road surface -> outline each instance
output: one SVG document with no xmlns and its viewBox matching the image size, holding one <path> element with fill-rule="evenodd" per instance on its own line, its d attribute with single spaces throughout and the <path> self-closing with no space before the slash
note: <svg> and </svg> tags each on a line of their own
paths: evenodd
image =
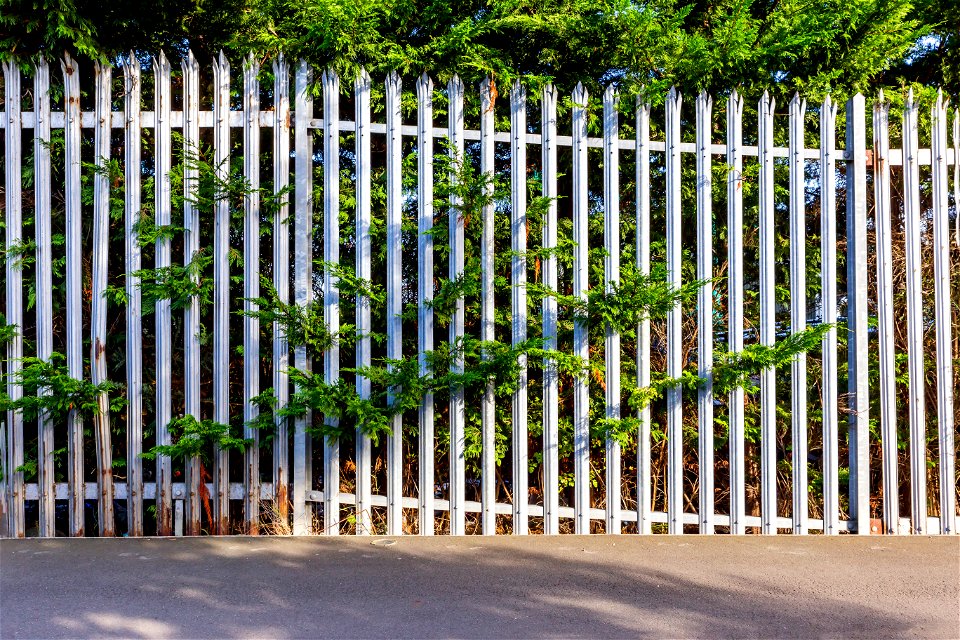
<svg viewBox="0 0 960 640">
<path fill-rule="evenodd" d="M 761 637 L 960 638 L 960 537 L 739 537 L 538 536 L 522 538 L 255 538 L 11 540 L 0 541 L 0 635 L 5 638 L 124 637 L 234 638 L 393 637 L 536 638 L 541 637 Z"/>
</svg>

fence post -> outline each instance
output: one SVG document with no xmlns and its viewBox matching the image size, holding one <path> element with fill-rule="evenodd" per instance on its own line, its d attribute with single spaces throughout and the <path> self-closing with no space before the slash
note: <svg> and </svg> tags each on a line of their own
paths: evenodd
<svg viewBox="0 0 960 640">
<path fill-rule="evenodd" d="M 698 339 L 697 355 L 698 375 L 702 381 L 698 387 L 698 456 L 699 478 L 698 504 L 700 533 L 711 534 L 715 533 L 714 512 L 714 458 L 713 329 L 713 238 L 711 133 L 712 129 L 712 98 L 705 92 L 700 92 L 695 103 L 696 116 L 697 236 L 697 279 L 705 281 L 698 291 L 697 313 Z"/>
<path fill-rule="evenodd" d="M 48 63 L 41 58 L 35 65 L 34 96 L 36 121 L 34 136 L 34 164 L 36 239 L 37 252 L 36 293 L 36 320 L 37 358 L 49 362 L 53 351 L 52 253 L 51 199 L 52 201 L 50 144 L 51 138 L 49 71 Z M 50 416 L 44 411 L 39 417 L 38 452 L 39 532 L 42 537 L 52 537 L 56 536 L 55 523 L 54 426 Z M 41 388 L 38 393 L 47 397 L 50 393 L 50 388 Z M 128 467 L 139 463 L 139 459 L 134 463 L 128 463 Z M 135 514 L 131 514 L 130 520 L 132 525 Z M 132 484 L 133 473 L 128 473 Z"/>
<path fill-rule="evenodd" d="M 849 497 L 851 518 L 855 520 L 858 534 L 869 535 L 869 423 L 867 269 L 865 100 L 861 93 L 847 101 L 846 135 L 847 185 L 847 267 L 849 400 L 851 413 L 849 419 L 848 444 L 850 455 Z"/>
<path fill-rule="evenodd" d="M 526 133 L 526 91 L 517 80 L 510 91 L 511 125 L 511 249 L 513 253 L 511 260 L 511 290 L 512 346 L 517 347 L 527 339 L 526 259 L 525 254 L 527 248 L 526 185 Z M 512 400 L 513 534 L 528 534 L 528 430 L 527 423 L 528 399 L 527 354 L 522 354 L 518 357 L 519 369 L 517 387 Z"/>
<path fill-rule="evenodd" d="M 572 95 L 572 146 L 573 164 L 572 181 L 574 258 L 573 263 L 573 295 L 585 304 L 589 283 L 588 178 L 587 140 L 588 122 L 587 110 L 588 92 L 579 82 Z M 575 530 L 577 534 L 590 534 L 591 485 L 589 411 L 589 327 L 585 318 L 577 317 L 574 324 L 573 346 L 574 354 L 583 362 L 584 372 L 574 380 L 574 436 Z"/>
<path fill-rule="evenodd" d="M 18 378 L 22 369 L 23 349 L 23 328 L 22 262 L 14 257 L 22 241 L 22 216 L 21 189 L 22 179 L 21 156 L 21 79 L 17 60 L 8 60 L 3 64 L 6 106 L 5 139 L 5 238 L 7 254 L 5 258 L 6 288 L 6 323 L 17 327 L 16 332 L 7 345 L 6 355 L 8 364 L 7 393 L 11 401 L 17 401 L 23 397 L 23 387 Z M 24 464 L 23 419 L 22 410 L 7 411 L 7 448 L 9 459 L 4 461 L 4 473 L 11 477 L 6 481 L 9 525 L 8 534 L 21 539 L 25 534 L 24 493 L 23 471 L 17 470 Z"/>
<path fill-rule="evenodd" d="M 66 246 L 66 343 L 68 375 L 75 380 L 82 379 L 82 279 L 81 268 L 82 248 L 81 225 L 80 140 L 81 125 L 79 77 L 79 70 L 72 58 L 66 53 L 62 66 L 64 79 L 65 123 L 65 224 Z M 84 535 L 84 512 L 83 433 L 82 417 L 78 409 L 72 407 L 68 414 L 67 434 L 68 444 L 68 487 L 69 535 L 79 537 Z M 158 523 L 164 514 L 158 506 Z"/>
<path fill-rule="evenodd" d="M 955 439 L 955 386 L 952 357 L 951 276 L 947 170 L 946 165 L 947 143 L 947 115 L 941 89 L 932 112 L 931 154 L 932 162 L 934 273 L 936 343 L 937 393 L 937 418 L 939 441 L 940 529 L 942 534 L 956 533 L 956 486 L 955 463 L 956 456 Z M 960 201 L 956 205 L 960 213 Z M 954 163 L 960 162 L 955 156 Z"/>
<path fill-rule="evenodd" d="M 340 90 L 339 77 L 329 68 L 321 76 L 323 91 L 323 120 L 324 236 L 323 241 L 324 263 L 323 277 L 324 311 L 324 322 L 331 335 L 336 336 L 340 328 L 338 278 L 334 270 L 339 264 L 340 231 L 339 226 L 339 186 L 340 174 L 339 151 L 339 110 Z M 338 438 L 326 437 L 323 439 L 324 453 L 323 494 L 324 501 L 323 530 L 327 535 L 337 535 L 339 531 L 340 507 L 340 446 Z M 324 382 L 328 385 L 334 385 L 340 377 L 340 352 L 339 343 L 335 338 L 324 352 Z M 332 416 L 324 416 L 325 424 L 332 429 L 337 427 L 339 420 Z"/>
<path fill-rule="evenodd" d="M 880 387 L 881 431 L 883 459 L 883 516 L 886 533 L 897 534 L 899 525 L 899 512 L 897 428 L 894 349 L 894 324 L 892 271 L 893 267 L 892 250 L 892 224 L 890 190 L 888 107 L 881 89 L 873 109 L 873 173 L 874 177 L 878 313 L 878 340 L 880 375 L 879 381 Z"/>
<path fill-rule="evenodd" d="M 542 145 L 543 197 L 548 199 L 543 228 L 543 247 L 547 254 L 543 261 L 543 286 L 552 291 L 557 290 L 557 259 L 553 252 L 557 245 L 557 120 L 556 109 L 557 91 L 551 83 L 544 87 L 542 95 Z M 544 532 L 549 535 L 559 534 L 559 401 L 558 372 L 555 360 L 547 358 L 544 363 L 543 378 L 543 432 Z M 542 305 L 544 348 L 550 350 L 557 349 L 557 299 L 548 295 L 543 298 Z"/>
</svg>

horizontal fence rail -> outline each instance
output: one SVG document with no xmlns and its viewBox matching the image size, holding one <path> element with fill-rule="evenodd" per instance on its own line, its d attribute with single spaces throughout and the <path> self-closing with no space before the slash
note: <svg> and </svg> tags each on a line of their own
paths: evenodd
<svg viewBox="0 0 960 640">
<path fill-rule="evenodd" d="M 264 63 L 252 55 L 233 67 L 223 53 L 206 69 L 189 53 L 177 68 L 162 54 L 147 62 L 132 55 L 115 66 L 39 62 L 26 75 L 14 60 L 3 65 L 4 279 L 5 413 L 0 441 L 4 537 L 101 535 L 505 533 L 957 533 L 957 364 L 960 348 L 960 113 L 941 95 L 921 107 L 911 92 L 895 114 L 881 92 L 872 104 L 859 94 L 841 104 L 738 94 L 628 98 L 611 86 L 594 98 L 579 84 L 565 102 L 558 88 L 437 83 L 429 77 L 346 78 L 281 58 Z M 729 366 L 813 336 L 815 342 L 724 387 Z M 670 302 L 618 325 L 617 304 L 655 291 Z M 409 403 L 418 384 L 446 374 L 451 382 L 440 396 L 431 388 Z M 320 333 L 296 330 L 314 315 Z"/>
</svg>

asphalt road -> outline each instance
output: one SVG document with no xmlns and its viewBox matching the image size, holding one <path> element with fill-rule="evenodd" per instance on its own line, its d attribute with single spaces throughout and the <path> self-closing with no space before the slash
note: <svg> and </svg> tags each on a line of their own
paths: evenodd
<svg viewBox="0 0 960 640">
<path fill-rule="evenodd" d="M 0 541 L 0 634 L 3 638 L 140 637 L 220 638 L 427 637 L 750 637 L 960 638 L 960 538 L 822 537 L 547 537 L 522 538 L 258 538 L 10 540 Z"/>
</svg>

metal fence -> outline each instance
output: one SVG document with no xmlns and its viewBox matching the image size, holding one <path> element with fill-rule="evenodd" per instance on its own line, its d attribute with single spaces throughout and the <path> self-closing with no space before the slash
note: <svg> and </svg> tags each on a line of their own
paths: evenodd
<svg viewBox="0 0 960 640">
<path fill-rule="evenodd" d="M 335 332 L 342 311 L 333 271 L 313 275 L 314 168 L 321 158 L 323 264 L 340 261 L 341 157 L 353 164 L 356 274 L 371 280 L 370 224 L 386 224 L 386 327 L 370 327 L 369 299 L 359 296 L 354 318 L 359 336 L 386 329 L 386 357 L 400 359 L 404 301 L 403 260 L 415 256 L 418 351 L 434 350 L 434 249 L 430 227 L 449 216 L 448 272 L 452 279 L 464 272 L 464 219 L 434 207 L 434 141 L 447 139 L 446 153 L 463 159 L 466 144 L 479 147 L 479 171 L 491 175 L 509 160 L 510 200 L 482 208 L 480 339 L 494 339 L 494 250 L 494 210 L 509 210 L 511 234 L 511 338 L 521 342 L 528 333 L 527 246 L 557 248 L 558 216 L 572 216 L 574 295 L 619 279 L 621 248 L 631 244 L 639 273 L 651 273 L 651 244 L 663 242 L 669 283 L 681 284 L 681 208 L 696 208 L 696 278 L 712 279 L 725 259 L 727 277 L 701 287 L 696 304 L 696 361 L 704 381 L 690 398 L 677 386 L 667 390 L 665 497 L 655 511 L 650 408 L 640 411 L 637 460 L 623 461 L 618 441 L 608 439 L 603 460 L 591 459 L 588 386 L 604 384 L 608 419 L 630 411 L 622 405 L 620 336 L 606 332 L 603 378 L 573 380 L 573 498 L 560 499 L 558 374 L 548 363 L 542 378 L 542 445 L 528 434 L 526 361 L 512 402 L 510 501 L 497 501 L 493 387 L 477 399 L 453 390 L 446 416 L 449 444 L 444 483 L 436 481 L 433 397 L 420 406 L 418 438 L 405 440 L 401 415 L 385 445 L 385 491 L 374 492 L 371 439 L 357 436 L 353 492 L 342 492 L 340 443 L 308 436 L 309 417 L 277 423 L 270 459 L 261 455 L 257 430 L 247 426 L 242 473 L 230 472 L 231 453 L 218 450 L 213 459 L 210 532 L 257 531 L 263 505 L 292 506 L 292 534 L 375 531 L 372 512 L 385 512 L 381 533 L 403 534 L 406 512 L 416 511 L 418 531 L 430 535 L 441 518 L 449 534 L 496 533 L 499 514 L 515 533 L 577 531 L 685 532 L 871 532 L 871 508 L 882 512 L 882 530 L 903 533 L 956 533 L 956 516 L 954 328 L 958 300 L 951 300 L 950 166 L 954 200 L 960 202 L 960 113 L 952 114 L 952 148 L 948 146 L 948 110 L 942 97 L 929 113 L 930 149 L 919 149 L 921 112 L 910 97 L 903 111 L 902 149 L 890 148 L 887 103 L 875 102 L 870 148 L 865 98 L 857 94 L 845 104 L 845 149 L 836 148 L 838 107 L 829 98 L 812 110 L 797 96 L 788 106 L 789 145 L 774 146 L 775 104 L 766 94 L 759 100 L 756 144 L 743 144 L 744 99 L 733 90 L 726 101 L 726 140 L 716 143 L 712 98 L 704 94 L 687 104 L 675 91 L 654 111 L 643 100 L 628 108 L 612 86 L 602 96 L 602 137 L 588 137 L 589 97 L 579 85 L 558 120 L 558 91 L 548 84 L 533 103 L 519 84 L 509 91 L 510 131 L 495 131 L 497 95 L 489 79 L 480 85 L 479 130 L 464 128 L 464 85 L 456 77 L 439 90 L 426 75 L 416 80 L 416 124 L 402 124 L 400 76 L 387 76 L 381 93 L 364 72 L 352 85 L 353 121 L 340 118 L 341 83 L 329 70 L 321 75 L 322 117 L 314 117 L 312 69 L 302 62 L 291 71 L 283 58 L 272 62 L 273 87 L 260 87 L 260 66 L 252 57 L 243 64 L 242 85 L 231 81 L 231 68 L 222 53 L 202 88 L 200 67 L 190 54 L 171 88 L 171 66 L 163 55 L 152 60 L 153 109 L 142 109 L 141 61 L 132 56 L 122 64 L 122 91 L 116 91 L 111 66 L 95 66 L 91 111 L 81 109 L 81 69 L 68 57 L 62 61 L 62 97 L 52 98 L 49 65 L 35 64 L 31 89 L 14 61 L 4 64 L 5 232 L 5 316 L 11 326 L 35 320 L 36 357 L 50 358 L 55 324 L 64 326 L 68 375 L 107 380 L 108 332 L 125 330 L 125 442 L 116 443 L 105 394 L 89 432 L 75 409 L 68 417 L 65 442 L 54 442 L 56 425 L 42 417 L 37 426 L 36 483 L 25 483 L 25 438 L 32 430 L 18 411 L 6 414 L 3 493 L 8 536 L 25 536 L 25 502 L 37 501 L 38 536 L 55 535 L 57 501 L 66 501 L 68 535 L 85 535 L 85 502 L 95 501 L 99 535 L 114 535 L 115 505 L 125 502 L 128 535 L 147 535 L 145 502 L 160 534 L 201 533 L 200 467 L 189 459 L 179 480 L 169 457 L 143 462 L 143 442 L 169 443 L 172 417 L 201 414 L 201 358 L 212 358 L 213 421 L 230 423 L 230 376 L 242 376 L 243 423 L 255 419 L 261 382 L 270 379 L 279 408 L 289 400 L 288 367 L 310 368 L 304 347 L 291 348 L 276 327 L 262 357 L 259 319 L 243 317 L 242 365 L 231 367 L 230 319 L 259 295 L 260 265 L 270 263 L 274 286 L 285 303 L 308 304 L 322 281 L 324 319 Z M 242 129 L 243 176 L 255 190 L 260 185 L 262 130 L 272 130 L 273 188 L 292 193 L 273 220 L 272 256 L 259 254 L 262 218 L 258 193 L 250 190 L 244 201 L 242 246 L 231 245 L 229 203 L 202 211 L 188 199 L 183 204 L 183 264 L 212 247 L 214 288 L 210 347 L 203 347 L 197 299 L 183 309 L 183 345 L 173 343 L 170 300 L 155 303 L 155 388 L 144 384 L 139 236 L 143 180 L 152 180 L 155 224 L 171 224 L 171 160 L 179 131 L 184 149 L 212 131 L 215 166 L 226 178 L 235 130 Z M 817 322 L 835 323 L 843 306 L 847 317 L 823 337 L 816 421 L 808 415 L 807 359 L 801 355 L 790 366 L 789 440 L 793 460 L 807 460 L 811 436 L 823 444 L 820 460 L 790 465 L 791 509 L 778 514 L 777 473 L 785 446 L 777 438 L 777 371 L 760 374 L 760 469 L 760 514 L 746 514 L 745 390 L 715 400 L 709 379 L 715 344 L 722 337 L 731 351 L 744 349 L 746 295 L 759 295 L 758 339 L 764 345 L 778 341 L 776 286 L 790 286 L 789 332 L 803 331 L 813 306 Z M 109 255 L 111 177 L 82 167 L 82 135 L 93 129 L 93 157 L 102 163 L 122 147 L 124 256 Z M 665 319 L 666 344 L 652 346 L 650 320 L 638 327 L 635 366 L 639 386 L 651 384 L 651 348 L 665 348 L 666 375 L 682 373 L 682 310 L 677 304 Z M 697 501 L 685 505 L 683 400 L 697 408 Z M 63 238 L 52 235 L 51 130 L 64 129 Z M 541 238 L 526 237 L 527 173 L 537 170 L 548 205 Z M 466 477 L 465 402 L 481 404 L 480 478 Z M 604 282 L 588 273 L 588 217 L 604 215 Z M 371 144 L 385 148 L 385 219 L 373 220 Z M 775 282 L 775 218 L 789 215 L 790 282 Z M 895 310 L 890 243 L 900 232 L 901 208 L 907 306 Z M 22 332 L 6 348 L 7 395 L 15 399 L 24 393 L 16 377 L 25 353 Z M 11 256 L 26 240 L 35 242 L 35 298 L 24 308 L 24 266 Z M 756 163 L 758 219 L 744 220 L 744 158 Z M 820 256 L 807 256 L 807 195 L 819 199 Z M 127 300 L 118 326 L 108 326 L 107 288 L 121 274 Z M 758 282 L 744 283 L 744 231 L 759 234 Z M 402 207 L 415 196 L 419 229 L 416 248 L 401 245 Z M 714 409 L 726 405 L 727 465 L 715 464 Z M 414 140 L 417 153 L 416 196 L 402 184 L 404 141 Z M 557 302 L 547 297 L 540 313 L 546 346 L 557 346 Z M 871 421 L 879 422 L 882 486 L 870 487 Z M 908 445 L 909 517 L 900 518 L 899 448 Z M 726 224 L 714 217 L 716 162 L 726 167 Z M 54 314 L 52 262 L 63 260 L 65 318 Z M 909 443 L 897 442 L 897 393 L 908 390 Z M 542 456 L 543 495 L 530 498 L 527 471 L 532 453 Z M 242 296 L 230 296 L 230 248 L 243 252 Z M 593 354 L 585 321 L 579 320 L 568 348 L 586 360 Z M 906 330 L 907 379 L 897 380 L 893 334 Z M 822 476 L 822 516 L 809 515 L 810 468 Z M 588 187 L 590 149 L 602 151 L 603 189 Z M 326 381 L 340 377 L 341 351 L 334 343 L 321 363 Z M 695 156 L 695 201 L 685 200 L 681 162 Z M 633 156 L 635 191 L 622 194 L 620 155 Z M 939 474 L 939 516 L 928 509 L 928 464 Z M 729 474 L 726 514 L 716 509 L 715 473 Z M 154 267 L 175 265 L 169 238 L 157 239 Z M 540 267 L 543 284 L 557 286 L 558 259 L 547 256 Z M 371 364 L 371 338 L 360 337 L 354 350 L 356 367 Z M 636 237 L 620 237 L 622 196 L 636 224 Z M 451 343 L 465 334 L 463 300 L 448 326 Z M 816 302 L 806 300 L 808 262 L 822 278 Z M 200 215 L 215 219 L 212 246 L 201 249 Z M 805 125 L 819 117 L 820 148 L 805 147 Z M 591 464 L 604 468 L 605 497 L 591 492 Z M 432 109 L 438 91 L 444 96 L 448 125 L 437 128 Z M 788 200 L 775 183 L 775 166 L 789 165 Z M 112 454 L 125 449 L 125 482 L 115 481 Z M 635 136 L 620 137 L 620 113 L 633 111 Z M 921 290 L 921 266 L 932 261 L 934 292 Z M 385 122 L 371 122 L 371 99 L 385 98 Z M 845 199 L 846 232 L 837 237 L 838 193 Z M 416 481 L 404 483 L 404 459 L 416 458 Z M 936 424 L 935 457 L 927 456 L 928 420 Z M 22 203 L 25 171 L 33 178 L 33 203 Z M 927 378 L 935 386 L 936 410 L 923 404 Z M 881 415 L 869 415 L 871 388 L 879 388 Z M 171 351 L 183 348 L 184 371 L 171 371 Z M 84 438 L 95 441 L 96 465 L 84 460 Z M 182 179 L 186 192 L 196 187 L 196 171 L 187 167 Z M 849 479 L 840 477 L 842 446 L 849 450 Z M 31 211 L 34 238 L 23 237 L 25 209 Z M 695 118 L 695 141 L 682 142 L 682 130 Z M 322 470 L 313 471 L 313 446 L 322 447 Z M 32 163 L 25 163 L 24 135 L 33 139 Z M 92 202 L 81 201 L 82 185 L 92 180 Z M 92 237 L 81 235 L 83 217 L 92 216 Z M 868 367 L 869 350 L 878 350 L 879 372 Z M 53 460 L 56 447 L 65 448 L 65 469 Z M 725 296 L 726 313 L 718 319 L 713 304 Z M 726 256 L 712 248 L 724 230 Z M 935 343 L 933 372 L 923 351 Z M 558 175 L 569 181 L 569 193 L 558 193 Z M 842 480 L 847 484 L 845 517 L 841 517 Z M 369 382 L 360 377 L 357 392 L 369 394 Z M 313 151 L 316 134 L 322 135 L 322 154 Z M 174 407 L 174 383 L 184 402 Z M 466 497 L 478 485 L 479 501 Z"/>
</svg>

